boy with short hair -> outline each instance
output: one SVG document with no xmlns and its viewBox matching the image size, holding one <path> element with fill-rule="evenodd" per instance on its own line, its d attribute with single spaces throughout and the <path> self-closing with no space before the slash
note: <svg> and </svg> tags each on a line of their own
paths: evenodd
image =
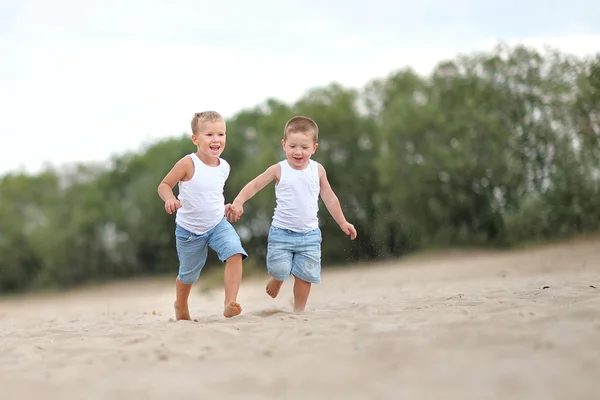
<svg viewBox="0 0 600 400">
<path fill-rule="evenodd" d="M 320 196 L 329 212 L 345 234 L 354 240 L 357 234 L 353 225 L 346 221 L 339 201 L 329 183 L 324 166 L 311 159 L 318 146 L 318 126 L 312 119 L 302 116 L 295 116 L 286 123 L 281 144 L 287 158 L 271 166 L 245 186 L 227 210 L 228 221 L 237 222 L 243 213 L 243 205 L 270 182 L 275 181 L 276 206 L 268 236 L 268 242 L 266 262 L 268 272 L 272 277 L 266 287 L 266 291 L 273 299 L 277 296 L 283 283 L 290 275 L 294 275 L 294 312 L 304 312 L 312 284 L 321 282 L 321 244 L 322 238 L 318 220 L 318 200 Z"/>
<path fill-rule="evenodd" d="M 192 135 L 191 140 L 197 148 L 197 152 L 186 155 L 175 164 L 158 186 L 158 194 L 165 203 L 165 209 L 168 214 L 176 213 L 176 227 L 175 232 L 177 253 L 179 260 L 179 271 L 176 280 L 176 299 L 174 306 L 177 320 L 190 320 L 188 300 L 192 284 L 197 281 L 206 261 L 209 247 L 216 251 L 221 262 L 225 262 L 224 280 L 225 298 L 223 315 L 228 318 L 238 315 L 242 310 L 237 298 L 242 276 L 242 261 L 248 257 L 234 228 L 225 217 L 224 186 L 230 172 L 230 164 L 220 157 L 226 145 L 226 126 L 224 118 L 217 111 L 206 111 L 195 114 L 191 122 Z M 172 189 L 177 183 L 179 187 L 179 198 L 175 197 Z"/>
</svg>

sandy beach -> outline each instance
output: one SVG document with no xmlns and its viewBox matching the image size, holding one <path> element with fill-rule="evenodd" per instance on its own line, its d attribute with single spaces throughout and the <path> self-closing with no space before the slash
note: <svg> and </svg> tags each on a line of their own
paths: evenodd
<svg viewBox="0 0 600 400">
<path fill-rule="evenodd" d="M 600 377 L 600 239 L 589 239 L 524 251 L 505 253 L 477 252 L 430 255 L 348 270 L 325 270 L 322 285 L 314 286 L 305 315 L 291 314 L 291 281 L 285 284 L 277 300 L 264 294 L 265 279 L 244 281 L 239 298 L 244 313 L 229 320 L 222 318 L 222 290 L 204 293 L 194 288 L 189 307 L 196 322 L 173 322 L 174 287 L 171 280 L 122 283 L 50 296 L 30 296 L 0 300 L 0 386 L 3 399 L 200 399 L 329 399 L 335 396 L 345 399 L 591 399 L 600 396 L 597 383 Z"/>
</svg>

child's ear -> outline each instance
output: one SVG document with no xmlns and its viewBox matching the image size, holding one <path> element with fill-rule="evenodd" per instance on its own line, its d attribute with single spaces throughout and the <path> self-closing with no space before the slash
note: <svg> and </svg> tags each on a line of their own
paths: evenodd
<svg viewBox="0 0 600 400">
<path fill-rule="evenodd" d="M 285 151 L 285 139 L 282 139 L 281 142 L 282 147 Z"/>
</svg>

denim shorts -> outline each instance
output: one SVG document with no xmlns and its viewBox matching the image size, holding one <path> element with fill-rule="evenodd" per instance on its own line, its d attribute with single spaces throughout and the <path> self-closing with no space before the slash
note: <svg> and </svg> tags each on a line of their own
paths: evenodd
<svg viewBox="0 0 600 400">
<path fill-rule="evenodd" d="M 319 228 L 303 233 L 298 233 L 287 229 L 283 229 L 271 226 L 268 236 L 267 256 L 266 259 L 268 273 L 276 279 L 282 281 L 287 279 L 292 275 L 310 283 L 321 283 L 321 245 L 322 239 L 321 232 Z"/>
<path fill-rule="evenodd" d="M 220 261 L 224 262 L 233 255 L 242 254 L 242 260 L 245 260 L 248 256 L 241 243 L 240 238 L 234 228 L 224 217 L 217 225 L 207 232 L 201 235 L 194 234 L 179 225 L 176 225 L 175 233 L 177 254 L 179 259 L 179 270 L 178 277 L 180 281 L 186 284 L 192 284 L 198 280 L 202 269 L 206 262 L 208 254 L 208 247 L 212 248 L 217 254 Z"/>
</svg>

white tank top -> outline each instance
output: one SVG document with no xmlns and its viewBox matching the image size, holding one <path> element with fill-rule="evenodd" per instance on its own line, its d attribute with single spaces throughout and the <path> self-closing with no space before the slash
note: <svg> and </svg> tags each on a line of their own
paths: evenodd
<svg viewBox="0 0 600 400">
<path fill-rule="evenodd" d="M 313 160 L 309 160 L 308 166 L 302 170 L 293 169 L 286 160 L 279 162 L 281 171 L 279 182 L 275 185 L 276 205 L 272 225 L 279 228 L 291 230 L 297 232 L 305 232 L 315 229 L 319 227 L 318 215 L 318 201 L 320 190 L 318 163 Z"/>
<path fill-rule="evenodd" d="M 220 222 L 224 216 L 225 207 L 224 190 L 225 183 L 228 178 L 230 170 L 229 164 L 223 159 L 219 158 L 220 164 L 215 167 L 208 166 L 201 161 L 194 152 L 188 155 L 194 163 L 194 172 L 192 178 L 188 181 L 180 181 L 178 185 L 179 187 L 179 194 L 178 198 L 181 203 L 181 208 L 178 209 L 176 215 L 176 223 L 191 232 L 198 235 L 206 233 Z"/>
</svg>

